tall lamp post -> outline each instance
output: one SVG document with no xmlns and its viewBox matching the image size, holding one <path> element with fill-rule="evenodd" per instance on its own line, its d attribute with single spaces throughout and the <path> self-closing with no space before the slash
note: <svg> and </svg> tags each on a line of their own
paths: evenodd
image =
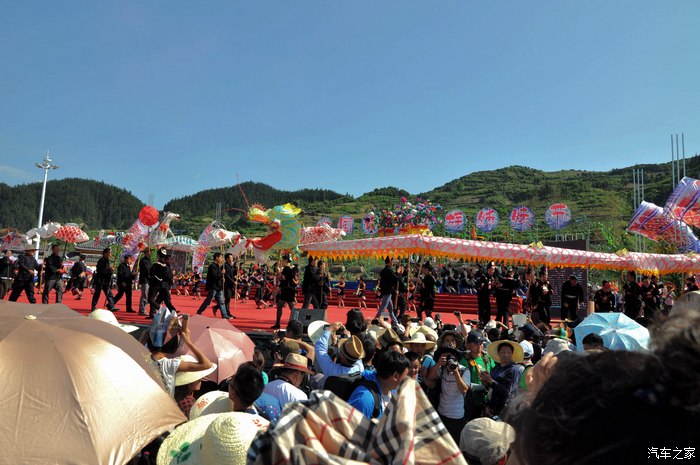
<svg viewBox="0 0 700 465">
<path fill-rule="evenodd" d="M 44 170 L 44 177 L 41 198 L 40 204 L 40 208 L 37 228 L 42 228 L 46 188 L 49 170 L 54 169 L 58 169 L 59 167 L 53 164 L 48 152 L 48 150 L 42 163 L 36 163 L 35 165 L 36 167 Z M 40 236 L 37 236 L 36 244 L 37 248 L 35 252 L 35 258 L 38 259 L 40 240 Z"/>
</svg>

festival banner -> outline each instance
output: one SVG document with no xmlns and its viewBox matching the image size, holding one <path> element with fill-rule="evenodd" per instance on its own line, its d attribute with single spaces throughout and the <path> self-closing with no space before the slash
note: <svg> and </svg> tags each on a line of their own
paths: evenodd
<svg viewBox="0 0 700 465">
<path fill-rule="evenodd" d="M 338 223 L 338 229 L 340 229 L 344 231 L 348 235 L 352 233 L 354 225 L 354 220 L 351 216 L 347 215 L 344 215 L 339 218 Z"/>
<path fill-rule="evenodd" d="M 525 206 L 516 206 L 512 211 L 510 217 L 510 227 L 514 230 L 520 232 L 529 231 L 533 227 L 535 220 L 535 215 L 533 211 L 529 208 Z"/>
<path fill-rule="evenodd" d="M 689 177 L 683 177 L 668 199 L 664 208 L 664 213 L 673 219 L 677 219 L 693 226 L 700 227 L 700 181 Z"/>
<path fill-rule="evenodd" d="M 665 214 L 663 209 L 655 204 L 643 201 L 636 211 L 627 229 L 631 232 L 641 235 L 655 241 L 663 240 L 678 247 L 679 251 L 685 252 L 690 251 L 697 251 L 699 246 L 698 239 L 687 224 L 683 222 L 669 217 Z"/>
<path fill-rule="evenodd" d="M 466 217 L 461 210 L 453 210 L 446 214 L 444 221 L 444 225 L 446 232 L 451 233 L 457 233 L 461 232 L 465 229 L 466 223 Z"/>
<path fill-rule="evenodd" d="M 499 216 L 497 211 L 492 208 L 483 208 L 477 212 L 475 223 L 476 227 L 482 232 L 489 233 L 495 230 L 498 225 L 499 221 Z"/>
<path fill-rule="evenodd" d="M 317 223 L 317 226 L 320 226 L 327 225 L 332 227 L 332 221 L 329 217 L 325 216 L 324 216 L 320 218 Z"/>
<path fill-rule="evenodd" d="M 375 222 L 375 214 L 371 212 L 364 216 L 362 220 L 361 225 L 362 232 L 366 235 L 376 235 L 378 231 L 377 226 Z"/>
<path fill-rule="evenodd" d="M 555 230 L 559 230 L 565 227 L 570 223 L 572 216 L 570 209 L 566 204 L 560 203 L 550 205 L 545 214 L 545 220 L 548 226 Z"/>
</svg>

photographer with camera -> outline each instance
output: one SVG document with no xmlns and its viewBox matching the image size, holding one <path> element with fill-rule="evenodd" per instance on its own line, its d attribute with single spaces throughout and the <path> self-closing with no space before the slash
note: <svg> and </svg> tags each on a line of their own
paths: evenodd
<svg viewBox="0 0 700 465">
<path fill-rule="evenodd" d="M 464 355 L 456 349 L 462 345 L 464 338 L 458 331 L 446 330 L 438 340 L 438 348 L 434 355 L 436 363 L 431 369 L 427 378 L 429 384 L 435 384 L 435 390 L 439 390 L 439 396 L 434 396 L 431 400 L 434 404 L 443 423 L 457 443 L 465 423 L 464 397 L 467 393 L 471 384 L 470 372 L 457 361 Z"/>
</svg>

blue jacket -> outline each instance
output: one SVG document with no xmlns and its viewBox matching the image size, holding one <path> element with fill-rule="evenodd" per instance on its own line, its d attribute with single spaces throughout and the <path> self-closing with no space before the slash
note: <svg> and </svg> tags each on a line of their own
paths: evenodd
<svg viewBox="0 0 700 465">
<path fill-rule="evenodd" d="M 353 392 L 347 402 L 353 407 L 362 413 L 368 418 L 372 419 L 372 414 L 375 408 L 375 394 L 366 386 L 360 384 Z M 363 378 L 376 384 L 380 399 L 381 399 L 381 389 L 376 372 L 374 371 L 366 370 L 361 373 Z M 383 407 L 380 400 L 379 412 L 378 419 L 383 415 Z"/>
<path fill-rule="evenodd" d="M 326 378 L 332 376 L 350 374 L 364 371 L 363 361 L 359 360 L 351 367 L 349 367 L 333 362 L 328 353 L 329 340 L 331 334 L 327 329 L 317 341 L 315 345 L 315 359 L 318 366 L 323 374 Z"/>
</svg>

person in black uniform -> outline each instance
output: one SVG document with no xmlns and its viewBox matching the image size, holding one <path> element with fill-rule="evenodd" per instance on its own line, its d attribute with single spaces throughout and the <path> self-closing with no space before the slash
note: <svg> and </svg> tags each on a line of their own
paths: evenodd
<svg viewBox="0 0 700 465">
<path fill-rule="evenodd" d="M 20 254 L 14 266 L 17 270 L 17 274 L 13 283 L 12 290 L 8 301 L 16 302 L 22 291 L 24 291 L 30 303 L 35 304 L 36 300 L 34 294 L 34 277 L 41 269 L 33 254 L 37 248 L 31 244 L 25 247 L 24 252 Z"/>
<path fill-rule="evenodd" d="M 44 261 L 44 288 L 42 294 L 42 304 L 49 304 L 49 294 L 51 290 L 55 290 L 55 303 L 61 303 L 63 294 L 63 283 L 62 276 L 65 271 L 62 261 L 62 257 L 59 255 L 60 251 L 60 246 L 57 244 L 53 244 L 51 248 L 52 252 Z"/>
<path fill-rule="evenodd" d="M 280 288 L 277 300 L 277 310 L 276 321 L 272 328 L 273 329 L 280 329 L 282 315 L 285 304 L 289 306 L 292 320 L 297 319 L 294 310 L 294 301 L 296 293 L 296 289 L 298 282 L 297 275 L 293 269 L 289 266 L 290 260 L 288 255 L 282 256 L 281 263 L 282 267 L 278 274 L 278 278 L 280 283 Z M 309 259 L 309 266 L 312 262 L 312 259 Z"/>
<path fill-rule="evenodd" d="M 495 278 L 494 276 L 495 268 L 493 264 L 489 264 L 487 267 L 486 273 L 482 273 L 477 280 L 476 284 L 477 292 L 478 317 L 481 324 L 485 324 L 491 319 L 491 304 L 490 299 L 495 283 Z"/>
<path fill-rule="evenodd" d="M 165 300 L 162 294 L 163 283 L 167 278 L 167 270 L 166 259 L 167 253 L 166 249 L 159 249 L 157 253 L 157 260 L 150 268 L 148 274 L 149 278 L 148 293 L 149 313 L 147 318 L 152 319 L 159 308 L 161 303 Z"/>
<path fill-rule="evenodd" d="M 330 284 L 330 277 L 328 273 L 326 263 L 322 260 L 318 260 L 318 268 L 321 287 L 321 292 L 319 302 L 319 308 L 324 309 L 328 309 L 328 297 L 331 291 Z"/>
<path fill-rule="evenodd" d="M 143 316 L 147 315 L 146 306 L 148 305 L 150 281 L 150 270 L 152 265 L 150 257 L 151 253 L 151 248 L 147 248 L 143 251 L 143 255 L 138 264 L 138 279 L 141 295 L 139 305 L 139 315 Z"/>
<path fill-rule="evenodd" d="M 584 292 L 582 287 L 575 275 L 571 275 L 568 281 L 564 282 L 561 289 L 561 319 L 564 320 L 568 318 L 573 321 L 578 320 L 578 309 L 580 305 L 584 300 Z"/>
<path fill-rule="evenodd" d="M 627 282 L 623 287 L 623 298 L 624 314 L 631 318 L 636 320 L 640 315 L 642 302 L 641 299 L 641 289 L 636 280 L 636 273 L 630 270 L 627 274 Z"/>
<path fill-rule="evenodd" d="M 532 313 L 534 322 L 537 323 L 541 321 L 549 326 L 551 318 L 550 313 L 552 288 L 548 278 L 547 268 L 542 267 L 539 272 L 539 277 L 531 287 L 530 291 L 532 304 L 534 308 Z"/>
<path fill-rule="evenodd" d="M 642 284 L 640 288 L 640 293 L 644 310 L 644 316 L 648 318 L 655 318 L 658 316 L 660 305 L 660 291 L 658 287 L 651 282 L 649 276 L 642 276 Z"/>
<path fill-rule="evenodd" d="M 501 321 L 504 325 L 509 326 L 510 310 L 509 306 L 512 299 L 515 294 L 516 285 L 516 281 L 514 278 L 514 271 L 512 267 L 509 267 L 504 275 L 498 278 L 495 283 L 495 294 L 497 309 L 496 321 Z"/>
<path fill-rule="evenodd" d="M 230 253 L 226 253 L 224 257 L 224 303 L 230 314 L 231 307 L 230 304 L 232 297 L 233 299 L 236 286 L 236 276 L 238 272 L 238 268 L 233 259 L 233 255 Z M 232 315 L 233 318 L 236 318 Z"/>
<path fill-rule="evenodd" d="M 322 291 L 321 279 L 319 271 L 316 265 L 318 261 L 313 257 L 308 257 L 308 264 L 305 268 L 302 286 L 302 292 L 304 295 L 304 301 L 302 305 L 303 310 L 309 308 L 309 305 L 313 305 L 314 310 L 320 308 L 320 295 Z"/>
<path fill-rule="evenodd" d="M 400 318 L 407 312 L 408 308 L 407 300 L 406 300 L 408 289 L 407 284 L 407 280 L 408 276 L 404 267 L 400 264 L 397 264 L 396 274 L 398 278 L 398 297 L 397 301 L 398 317 Z"/>
<path fill-rule="evenodd" d="M 379 285 L 381 296 L 381 303 L 375 316 L 375 319 L 380 318 L 382 313 L 386 310 L 388 311 L 390 316 L 392 325 L 399 324 L 394 309 L 394 300 L 399 280 L 398 276 L 394 272 L 392 268 L 392 261 L 390 257 L 385 257 L 385 267 L 381 270 L 379 278 Z"/>
<path fill-rule="evenodd" d="M 126 296 L 126 312 L 133 313 L 132 304 L 132 290 L 134 278 L 132 270 L 133 257 L 129 254 L 125 254 L 122 262 L 117 269 L 117 285 L 118 291 L 114 299 L 114 304 L 118 303 L 122 296 Z"/>
<path fill-rule="evenodd" d="M 225 304 L 223 291 L 224 285 L 223 256 L 218 252 L 213 255 L 213 262 L 209 265 L 206 277 L 206 285 L 207 295 L 197 311 L 197 315 L 201 315 L 214 298 L 218 302 L 213 311 L 215 316 L 218 308 L 221 312 L 222 319 L 232 319 L 228 312 Z"/>
<path fill-rule="evenodd" d="M 602 283 L 602 288 L 597 291 L 594 296 L 595 308 L 595 312 L 615 312 L 615 297 L 611 289 L 611 285 L 609 281 L 605 280 Z"/>
<path fill-rule="evenodd" d="M 104 248 L 101 256 L 96 265 L 96 270 L 93 277 L 95 290 L 92 301 L 91 310 L 95 310 L 97 306 L 101 292 L 103 292 L 107 299 L 107 309 L 114 312 L 119 310 L 114 303 L 114 297 L 111 291 L 111 286 L 113 270 L 110 260 L 111 256 L 111 248 Z"/>
<path fill-rule="evenodd" d="M 695 277 L 691 275 L 686 278 L 685 285 L 683 291 L 683 293 L 698 291 L 699 289 L 696 283 L 696 281 Z"/>
<path fill-rule="evenodd" d="M 1 252 L 5 255 L 0 259 L 0 300 L 4 299 L 6 294 L 11 291 L 14 274 L 14 264 L 11 259 L 12 255 L 12 251 L 8 249 Z"/>
<path fill-rule="evenodd" d="M 70 277 L 66 287 L 66 292 L 71 291 L 73 295 L 77 295 L 77 300 L 81 300 L 83 291 L 85 286 L 85 280 L 87 269 L 85 263 L 86 255 L 81 254 L 78 261 L 73 266 L 70 270 Z"/>
<path fill-rule="evenodd" d="M 423 320 L 423 312 L 425 312 L 426 317 L 432 317 L 432 312 L 434 308 L 435 296 L 435 291 L 436 281 L 432 273 L 432 266 L 427 262 L 422 265 L 421 270 L 423 274 L 420 292 L 421 299 L 420 304 L 417 309 L 418 316 L 420 320 Z"/>
</svg>

